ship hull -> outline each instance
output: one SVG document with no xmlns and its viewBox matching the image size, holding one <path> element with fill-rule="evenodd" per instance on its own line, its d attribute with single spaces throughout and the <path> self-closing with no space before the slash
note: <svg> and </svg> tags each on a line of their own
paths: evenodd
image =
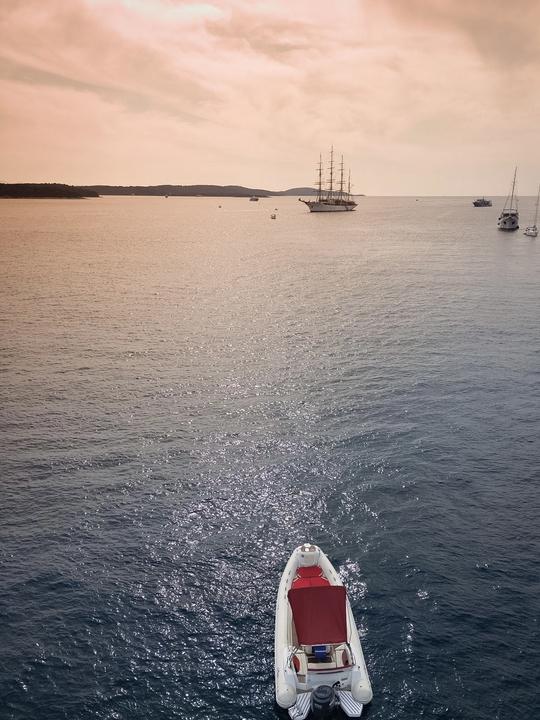
<svg viewBox="0 0 540 720">
<path fill-rule="evenodd" d="M 312 201 L 301 201 L 306 204 L 310 211 L 311 212 L 350 212 L 355 210 L 357 205 L 356 204 L 330 204 L 322 202 Z"/>
<path fill-rule="evenodd" d="M 519 217 L 517 213 L 504 213 L 499 217 L 498 226 L 499 230 L 506 231 L 515 231 L 519 229 Z"/>
<path fill-rule="evenodd" d="M 515 194 L 515 188 L 516 182 L 517 168 L 516 166 L 511 188 L 511 191 L 507 197 L 503 208 L 498 219 L 498 229 L 502 231 L 511 232 L 519 229 L 519 216 L 517 204 L 517 197 Z"/>
</svg>

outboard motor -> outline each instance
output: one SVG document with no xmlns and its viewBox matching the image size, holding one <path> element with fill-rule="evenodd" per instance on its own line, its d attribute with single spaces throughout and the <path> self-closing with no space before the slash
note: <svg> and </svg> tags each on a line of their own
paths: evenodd
<svg viewBox="0 0 540 720">
<path fill-rule="evenodd" d="M 318 720 L 328 718 L 332 712 L 336 704 L 336 698 L 334 688 L 328 685 L 321 685 L 312 690 L 311 701 L 311 710 L 313 717 Z"/>
</svg>

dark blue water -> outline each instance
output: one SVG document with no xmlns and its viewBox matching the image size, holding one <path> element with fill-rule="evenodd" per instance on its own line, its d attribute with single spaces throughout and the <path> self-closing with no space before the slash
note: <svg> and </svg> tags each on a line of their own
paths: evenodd
<svg viewBox="0 0 540 720">
<path fill-rule="evenodd" d="M 323 547 L 347 583 L 375 695 L 364 715 L 371 720 L 434 718 L 514 719 L 539 717 L 539 635 L 540 241 L 496 231 L 498 207 L 474 209 L 469 199 L 363 198 L 355 215 L 311 215 L 295 200 L 105 198 L 93 201 L 0 201 L 1 346 L 0 625 L 0 715 L 1 719 L 267 719 L 287 717 L 274 706 L 273 667 L 274 602 L 281 571 L 293 547 L 309 539 Z M 532 198 L 522 202 L 522 226 L 532 212 Z"/>
</svg>

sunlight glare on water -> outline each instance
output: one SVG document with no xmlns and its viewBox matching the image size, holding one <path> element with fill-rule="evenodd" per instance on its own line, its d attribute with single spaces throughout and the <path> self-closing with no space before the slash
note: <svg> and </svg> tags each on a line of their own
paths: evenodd
<svg viewBox="0 0 540 720">
<path fill-rule="evenodd" d="M 534 680 L 538 661 L 538 499 L 540 251 L 535 240 L 496 231 L 498 207 L 477 209 L 465 198 L 361 198 L 355 214 L 310 215 L 294 198 L 261 199 L 107 197 L 82 201 L 1 201 L 2 384 L 1 595 L 0 716 L 9 719 L 138 718 L 286 718 L 273 703 L 273 607 L 281 572 L 293 548 L 307 539 L 323 547 L 348 587 L 374 691 L 367 719 L 532 717 L 540 713 Z M 523 218 L 532 209 L 533 199 L 523 200 Z"/>
</svg>

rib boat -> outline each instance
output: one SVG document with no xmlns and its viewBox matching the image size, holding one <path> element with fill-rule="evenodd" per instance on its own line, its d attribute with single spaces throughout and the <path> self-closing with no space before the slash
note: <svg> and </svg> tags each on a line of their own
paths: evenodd
<svg viewBox="0 0 540 720">
<path fill-rule="evenodd" d="M 314 718 L 327 718 L 339 706 L 348 717 L 361 717 L 364 704 L 371 702 L 372 691 L 358 632 L 345 588 L 329 559 L 318 546 L 307 543 L 296 548 L 287 563 L 280 582 L 276 604 L 275 629 L 275 693 L 277 705 L 287 710 L 291 720 L 303 720 L 311 713 Z"/>
</svg>

